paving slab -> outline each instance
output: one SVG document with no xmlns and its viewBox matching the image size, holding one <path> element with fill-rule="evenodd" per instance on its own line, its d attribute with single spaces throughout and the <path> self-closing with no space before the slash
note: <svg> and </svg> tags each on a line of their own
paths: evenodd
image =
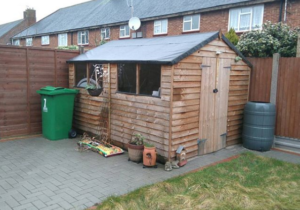
<svg viewBox="0 0 300 210">
<path fill-rule="evenodd" d="M 158 163 L 158 168 L 143 168 L 142 164 L 133 163 L 128 161 L 128 153 L 122 155 L 106 158 L 96 153 L 90 151 L 78 152 L 76 143 L 80 139 L 68 139 L 57 141 L 50 141 L 41 137 L 28 139 L 9 141 L 0 143 L 0 201 L 6 209 L 67 209 L 72 209 L 80 210 L 100 202 L 112 195 L 120 195 L 144 186 L 165 180 L 200 168 L 208 165 L 239 154 L 248 150 L 239 145 L 229 147 L 214 153 L 194 158 L 188 161 L 187 165 L 179 169 L 175 169 L 170 172 L 164 171 L 164 165 Z M 286 161 L 300 163 L 300 156 L 293 157 L 283 154 L 277 155 L 276 151 L 269 152 L 262 155 L 273 157 L 278 157 Z"/>
</svg>

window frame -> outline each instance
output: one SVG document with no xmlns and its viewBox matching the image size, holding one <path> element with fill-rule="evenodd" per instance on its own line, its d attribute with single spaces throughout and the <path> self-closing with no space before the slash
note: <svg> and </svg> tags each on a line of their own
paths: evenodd
<svg viewBox="0 0 300 210">
<path fill-rule="evenodd" d="M 50 43 L 50 36 L 48 35 L 44 36 L 42 36 L 41 39 L 41 45 L 49 45 Z M 45 39 L 47 36 L 47 38 L 48 38 L 46 43 L 45 40 L 42 39 Z"/>
<path fill-rule="evenodd" d="M 198 31 L 200 30 L 200 26 L 201 16 L 200 14 L 195 14 L 193 15 L 189 15 L 183 16 L 183 25 L 182 29 L 183 27 L 183 32 L 187 32 Z M 194 16 L 198 16 L 198 27 L 199 28 L 195 29 L 192 28 L 193 24 L 193 19 L 192 17 Z M 190 22 L 190 25 L 191 29 L 189 30 L 185 30 L 184 26 L 186 22 Z M 189 21 L 185 21 L 186 16 L 187 17 L 191 17 L 191 20 Z"/>
<path fill-rule="evenodd" d="M 119 38 L 129 38 L 130 36 L 130 29 L 128 25 L 124 25 L 120 26 L 120 31 Z M 125 31 L 125 35 L 123 36 L 121 36 L 121 31 Z M 126 28 L 124 27 L 128 27 L 128 35 L 126 35 Z M 122 28 L 123 27 L 125 28 Z"/>
<path fill-rule="evenodd" d="M 117 76 L 117 88 L 116 93 L 123 94 L 139 96 L 144 96 L 157 98 L 161 98 L 161 93 L 159 93 L 159 96 L 156 96 L 144 94 L 140 94 L 140 76 L 141 64 L 137 63 L 135 65 L 136 78 L 135 82 L 136 86 L 136 92 L 134 93 L 129 92 L 119 91 L 119 87 L 118 74 Z M 158 64 L 155 64 L 160 66 L 160 76 L 159 74 L 160 80 L 160 86 L 158 91 L 160 92 L 162 83 L 162 65 Z M 117 67 L 117 75 L 119 70 L 118 66 Z M 126 64 L 124 63 L 119 63 L 122 64 Z M 120 64 L 116 64 L 118 65 L 119 65 Z"/>
<path fill-rule="evenodd" d="M 77 44 L 80 45 L 88 45 L 89 43 L 89 32 L 88 30 L 84 30 L 82 31 L 78 31 L 77 34 Z M 85 43 L 81 42 L 83 41 L 83 37 L 85 37 L 85 41 L 86 41 Z"/>
<path fill-rule="evenodd" d="M 153 29 L 153 33 L 154 35 L 158 35 L 167 34 L 168 32 L 168 19 L 161 19 L 159 20 L 155 20 L 153 26 L 154 26 Z M 163 30 L 162 24 L 163 26 L 162 22 L 165 21 L 166 21 L 166 32 L 163 32 L 162 28 Z M 156 26 L 160 26 L 160 31 L 159 33 L 155 33 L 155 28 Z"/>
<path fill-rule="evenodd" d="M 68 46 L 68 33 L 60 33 L 62 34 L 58 34 L 58 46 L 61 47 Z M 66 45 L 60 45 L 62 44 L 60 39 L 61 39 L 62 36 L 66 36 L 65 40 L 64 40 L 66 43 Z"/>
<path fill-rule="evenodd" d="M 25 42 L 26 46 L 32 46 L 33 44 L 33 39 L 31 36 L 30 38 L 26 38 Z"/>
<path fill-rule="evenodd" d="M 16 39 L 15 41 L 14 39 L 12 45 L 16 46 L 20 46 L 20 39 Z M 17 43 L 18 44 L 15 43 L 16 41 Z"/>
<path fill-rule="evenodd" d="M 261 5 L 249 6 L 245 7 L 233 8 L 229 10 L 228 27 L 228 31 L 232 28 L 234 28 L 235 32 L 238 33 L 252 31 L 252 30 L 262 30 L 264 14 L 264 4 L 259 4 Z M 259 28 L 255 28 L 253 29 L 252 22 L 253 24 L 253 15 L 254 7 L 258 7 L 261 6 L 262 8 L 262 12 L 260 20 L 260 26 Z M 250 19 L 249 28 L 251 29 L 247 30 L 240 30 L 240 24 L 241 16 L 246 14 L 250 14 Z M 236 31 L 235 27 L 230 25 L 231 19 L 232 19 L 231 15 L 231 11 L 235 11 L 233 10 L 238 10 L 239 14 L 238 13 L 237 29 Z M 247 12 L 242 13 L 242 9 L 246 9 L 249 8 L 251 9 L 251 11 L 247 13 Z"/>
<path fill-rule="evenodd" d="M 101 28 L 100 32 L 101 40 L 106 40 L 110 39 L 110 28 L 108 27 L 104 28 Z M 104 35 L 106 36 L 102 37 L 102 33 L 106 34 Z M 107 30 L 108 32 L 108 38 L 107 35 Z"/>
</svg>

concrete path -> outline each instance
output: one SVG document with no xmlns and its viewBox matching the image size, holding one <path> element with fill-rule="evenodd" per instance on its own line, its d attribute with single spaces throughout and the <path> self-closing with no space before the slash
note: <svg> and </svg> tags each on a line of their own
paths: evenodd
<svg viewBox="0 0 300 210">
<path fill-rule="evenodd" d="M 159 164 L 157 169 L 148 168 L 143 169 L 142 164 L 137 164 L 132 162 L 128 162 L 128 154 L 106 158 L 96 153 L 90 151 L 78 152 L 76 143 L 79 139 L 69 139 L 58 141 L 50 141 L 43 138 L 35 138 L 33 139 L 19 140 L 0 143 L 0 210 L 10 209 L 17 210 L 29 209 L 27 210 L 74 209 L 84 209 L 100 202 L 111 195 L 121 195 L 143 186 L 159 182 L 178 175 L 186 173 L 199 168 L 241 153 L 241 152 L 248 151 L 241 146 L 234 146 L 227 148 L 215 153 L 195 158 L 189 161 L 187 165 L 181 168 L 168 172 L 164 171 L 164 166 Z"/>
</svg>

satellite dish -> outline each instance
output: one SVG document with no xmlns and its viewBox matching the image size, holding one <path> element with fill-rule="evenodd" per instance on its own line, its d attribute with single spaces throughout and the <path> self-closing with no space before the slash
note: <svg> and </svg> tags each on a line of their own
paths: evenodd
<svg viewBox="0 0 300 210">
<path fill-rule="evenodd" d="M 129 21 L 129 22 L 128 24 L 130 29 L 133 30 L 138 30 L 140 28 L 141 24 L 141 22 L 139 18 L 137 17 L 132 17 Z"/>
</svg>

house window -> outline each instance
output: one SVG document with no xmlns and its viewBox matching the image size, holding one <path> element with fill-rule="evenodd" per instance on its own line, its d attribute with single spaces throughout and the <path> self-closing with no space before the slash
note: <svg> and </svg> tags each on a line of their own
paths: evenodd
<svg viewBox="0 0 300 210">
<path fill-rule="evenodd" d="M 131 93 L 136 93 L 136 64 L 118 64 L 118 91 L 122 92 Z"/>
<path fill-rule="evenodd" d="M 18 39 L 14 40 L 13 41 L 13 45 L 19 46 L 20 44 L 20 40 Z"/>
<path fill-rule="evenodd" d="M 110 39 L 110 28 L 102 28 L 101 31 L 101 40 Z"/>
<path fill-rule="evenodd" d="M 154 21 L 154 33 L 155 35 L 160 34 L 166 34 L 168 29 L 168 20 L 166 19 L 162 20 L 158 20 Z"/>
<path fill-rule="evenodd" d="M 118 91 L 126 93 L 153 96 L 159 96 L 160 85 L 161 81 L 161 65 L 151 64 L 143 64 L 137 65 L 132 63 L 130 64 L 118 64 Z M 137 80 L 138 77 L 138 82 Z"/>
<path fill-rule="evenodd" d="M 26 38 L 26 46 L 32 46 L 32 38 Z"/>
<path fill-rule="evenodd" d="M 41 39 L 41 44 L 44 45 L 49 45 L 50 41 L 49 40 L 49 36 L 42 36 Z"/>
<path fill-rule="evenodd" d="M 248 7 L 238 8 L 234 9 L 230 9 L 229 16 L 229 25 L 228 29 L 233 28 L 236 32 L 240 32 L 253 30 L 257 30 L 262 28 L 263 18 L 264 9 L 264 5 L 256 5 L 258 6 Z"/>
<path fill-rule="evenodd" d="M 87 30 L 85 31 L 80 31 L 76 34 L 78 34 L 78 45 L 85 45 L 89 43 L 89 31 Z"/>
<path fill-rule="evenodd" d="M 183 31 L 185 32 L 199 30 L 200 28 L 200 15 L 192 15 L 188 16 L 184 16 L 183 21 Z"/>
<path fill-rule="evenodd" d="M 161 65 L 151 64 L 141 64 L 140 67 L 139 88 L 140 89 L 139 94 L 146 95 L 151 95 L 151 96 L 155 93 L 152 91 L 159 91 L 160 87 L 161 79 Z"/>
<path fill-rule="evenodd" d="M 68 44 L 68 40 L 67 33 L 63 33 L 65 34 L 58 34 L 58 46 L 67 46 Z"/>
<path fill-rule="evenodd" d="M 130 33 L 129 26 L 127 25 L 122 25 L 124 26 L 120 26 L 120 38 L 130 37 Z"/>
</svg>

